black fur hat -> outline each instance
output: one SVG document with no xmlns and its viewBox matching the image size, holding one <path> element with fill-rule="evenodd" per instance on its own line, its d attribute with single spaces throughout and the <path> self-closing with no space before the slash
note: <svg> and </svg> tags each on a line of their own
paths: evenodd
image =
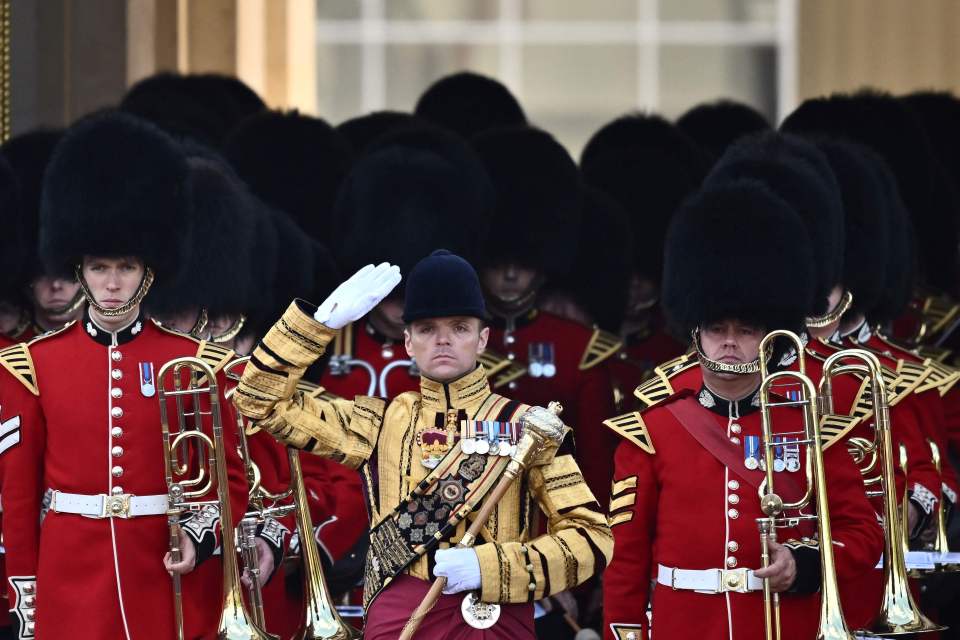
<svg viewBox="0 0 960 640">
<path fill-rule="evenodd" d="M 155 271 L 157 280 L 175 279 L 186 263 L 186 247 L 190 246 L 192 227 L 187 186 L 189 168 L 181 148 L 165 133 L 150 123 L 122 112 L 106 111 L 84 118 L 69 128 L 55 150 L 45 173 L 40 214 L 39 253 L 49 271 L 60 273 L 79 263 L 84 255 L 109 256 L 137 256 Z"/>
<path fill-rule="evenodd" d="M 852 311 L 866 313 L 874 309 L 880 300 L 887 282 L 888 252 L 890 227 L 888 205 L 884 200 L 878 163 L 884 162 L 873 151 L 862 145 L 831 140 L 818 140 L 817 146 L 829 162 L 842 196 L 845 222 L 845 238 L 843 284 L 853 295 Z"/>
<path fill-rule="evenodd" d="M 44 269 L 37 252 L 39 225 L 39 214 L 44 173 L 55 148 L 64 133 L 59 129 L 38 129 L 11 138 L 0 147 L 0 153 L 9 163 L 15 175 L 20 199 L 20 210 L 15 214 L 21 218 L 23 236 L 21 240 L 22 246 L 17 250 L 21 253 L 24 280 L 29 280 L 43 273 Z M 4 211 L 5 218 L 15 213 Z M 59 274 L 73 277 L 72 269 L 66 274 Z"/>
<path fill-rule="evenodd" d="M 960 100 L 950 92 L 942 91 L 919 91 L 900 98 L 916 115 L 927 133 L 929 140 L 938 160 L 947 172 L 948 176 L 955 186 L 960 186 Z"/>
<path fill-rule="evenodd" d="M 349 142 L 356 156 L 362 154 L 375 142 L 381 137 L 408 127 L 422 127 L 426 122 L 412 114 L 396 111 L 378 111 L 349 119 L 339 124 L 335 129 Z"/>
<path fill-rule="evenodd" d="M 413 113 L 425 120 L 452 130 L 467 139 L 492 128 L 525 125 L 527 120 L 522 107 L 506 86 L 494 79 L 471 72 L 459 72 L 442 78 L 433 83 L 419 98 Z"/>
<path fill-rule="evenodd" d="M 881 296 L 872 309 L 867 312 L 869 322 L 884 325 L 893 321 L 904 313 L 915 294 L 916 263 L 915 236 L 910 216 L 900 196 L 895 176 L 883 160 L 873 165 L 881 199 L 886 207 L 886 216 L 889 228 L 886 255 L 887 264 L 886 277 Z"/>
<path fill-rule="evenodd" d="M 910 214 L 921 250 L 920 260 L 924 278 L 929 285 L 950 291 L 957 290 L 956 260 L 959 223 L 954 208 L 937 201 L 944 187 L 936 182 L 943 178 L 926 134 L 916 115 L 907 105 L 888 94 L 875 91 L 861 91 L 854 94 L 840 94 L 806 101 L 785 120 L 781 127 L 784 131 L 827 134 L 847 138 L 869 146 L 887 162 L 897 179 L 899 191 Z"/>
<path fill-rule="evenodd" d="M 563 277 L 571 269 L 577 248 L 582 212 L 582 182 L 576 165 L 564 147 L 545 131 L 531 127 L 511 127 L 489 131 L 474 138 L 474 145 L 483 162 L 494 188 L 495 196 L 495 210 L 490 226 L 491 232 L 477 265 L 479 270 L 482 266 L 514 261 L 536 269 L 549 278 Z"/>
<path fill-rule="evenodd" d="M 285 113 L 270 111 L 249 118 L 232 133 L 225 147 L 225 155 L 259 198 L 290 215 L 308 235 L 323 242 L 331 242 L 331 215 L 338 190 L 351 165 L 353 153 L 344 137 L 323 120 L 293 112 Z"/>
<path fill-rule="evenodd" d="M 273 220 L 273 211 L 266 205 L 257 199 L 254 211 L 254 238 L 248 265 L 251 270 L 251 287 L 255 293 L 248 308 L 247 319 L 244 331 L 259 338 L 266 332 L 283 312 L 284 304 L 289 304 L 290 300 L 284 300 L 278 295 L 287 293 L 273 290 L 278 280 L 279 244 L 278 232 Z"/>
<path fill-rule="evenodd" d="M 843 271 L 844 223 L 843 205 L 840 192 L 829 164 L 824 156 L 816 147 L 800 138 L 773 132 L 768 132 L 747 137 L 733 144 L 717 162 L 705 181 L 705 185 L 712 186 L 739 179 L 747 178 L 760 181 L 787 203 L 806 225 L 813 255 L 816 278 L 814 306 L 808 310 L 808 315 L 822 315 L 828 312 L 828 296 L 832 288 L 842 282 Z"/>
<path fill-rule="evenodd" d="M 686 111 L 676 122 L 677 127 L 686 134 L 713 159 L 719 158 L 732 143 L 744 136 L 772 129 L 771 125 L 765 116 L 749 105 L 728 99 L 723 99 L 699 104 Z"/>
<path fill-rule="evenodd" d="M 187 263 L 179 279 L 158 282 L 145 301 L 150 314 L 162 315 L 190 309 L 206 308 L 211 315 L 246 313 L 256 292 L 253 288 L 251 262 L 256 222 L 255 203 L 244 184 L 225 161 L 208 156 L 193 156 L 189 157 L 190 173 L 187 184 L 193 228 L 192 240 L 187 253 Z"/>
<path fill-rule="evenodd" d="M 476 153 L 457 134 L 435 127 L 402 129 L 381 138 L 356 163 L 341 189 L 336 207 L 337 259 L 344 273 L 351 273 L 367 264 L 388 261 L 398 265 L 403 273 L 408 273 L 417 262 L 439 248 L 446 248 L 470 261 L 476 257 L 488 225 L 493 200 L 490 182 Z"/>
<path fill-rule="evenodd" d="M 27 269 L 31 259 L 35 254 L 35 249 L 26 239 L 30 234 L 36 240 L 36 230 L 31 234 L 26 233 L 16 174 L 5 157 L 0 153 L 0 219 L 5 230 L 0 241 L 0 301 L 23 304 L 23 285 L 28 278 Z"/>
<path fill-rule="evenodd" d="M 684 203 L 676 213 L 667 234 L 666 242 L 662 302 L 668 320 L 679 329 L 687 332 L 702 324 L 728 319 L 735 319 L 767 329 L 800 330 L 812 304 L 814 288 L 813 260 L 805 226 L 789 205 L 761 182 L 749 179 L 733 179 L 722 183 L 707 184 Z"/>
<path fill-rule="evenodd" d="M 176 138 L 184 138 L 213 146 L 221 145 L 228 131 L 228 124 L 222 120 L 218 114 L 192 94 L 186 76 L 168 72 L 160 72 L 137 82 L 129 88 L 120 103 L 119 109 L 153 123 Z"/>
<path fill-rule="evenodd" d="M 609 194 L 624 208 L 630 219 L 635 240 L 633 269 L 658 282 L 662 271 L 664 237 L 672 215 L 683 200 L 700 185 L 707 168 L 703 154 L 689 138 L 674 125 L 658 115 L 632 114 L 620 117 L 605 125 L 592 136 L 581 155 L 581 168 L 585 182 Z"/>
</svg>

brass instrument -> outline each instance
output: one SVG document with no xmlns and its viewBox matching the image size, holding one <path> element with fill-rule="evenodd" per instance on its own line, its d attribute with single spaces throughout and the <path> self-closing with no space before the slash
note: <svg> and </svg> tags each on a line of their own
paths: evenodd
<svg viewBox="0 0 960 640">
<path fill-rule="evenodd" d="M 761 490 L 761 508 L 767 517 L 758 519 L 762 546 L 762 567 L 769 566 L 769 543 L 776 540 L 776 527 L 793 527 L 803 520 L 816 520 L 819 540 L 822 582 L 821 587 L 821 604 L 817 640 L 854 640 L 855 636 L 848 630 L 843 615 L 837 583 L 829 509 L 827 498 L 819 415 L 817 407 L 818 397 L 816 386 L 805 373 L 803 357 L 804 347 L 799 337 L 792 332 L 779 330 L 766 335 L 760 345 L 760 362 L 762 377 L 760 396 L 762 416 L 762 447 L 764 455 L 766 477 Z M 796 444 L 805 446 L 805 464 L 806 486 L 803 496 L 792 502 L 786 502 L 776 492 L 774 466 L 774 449 L 784 444 L 775 437 L 770 409 L 777 406 L 797 406 L 803 410 L 802 438 Z M 778 336 L 792 341 L 797 351 L 799 372 L 785 370 L 769 374 L 766 358 L 767 350 Z M 778 595 L 771 592 L 768 579 L 763 579 L 765 632 L 767 640 L 781 638 Z M 778 385 L 798 386 L 801 391 L 800 399 L 771 402 L 771 391 Z M 801 510 L 811 505 L 815 505 L 816 515 L 784 516 L 786 510 Z"/>
<path fill-rule="evenodd" d="M 929 546 L 929 550 L 935 553 L 943 555 L 949 552 L 949 544 L 947 534 L 947 526 L 945 510 L 946 501 L 943 496 L 942 490 L 940 503 L 937 508 L 935 527 L 936 531 L 934 540 Z M 941 475 L 942 465 L 942 460 L 939 448 L 933 440 L 926 439 L 931 452 L 931 458 L 938 475 Z M 940 570 L 946 572 L 953 572 L 960 571 L 960 565 L 952 564 L 938 563 L 937 565 Z"/>
<path fill-rule="evenodd" d="M 253 622 L 243 600 L 236 557 L 236 543 L 232 520 L 224 441 L 216 375 L 203 360 L 193 357 L 182 357 L 167 362 L 160 368 L 157 383 L 164 451 L 165 475 L 168 488 L 168 524 L 170 532 L 170 554 L 175 562 L 180 560 L 179 536 L 181 515 L 208 506 L 216 506 L 220 508 L 224 598 L 217 637 L 222 640 L 272 640 L 277 637 L 268 634 Z M 178 640 L 185 638 L 180 577 L 174 574 L 173 581 L 175 614 Z M 191 465 L 181 457 L 183 449 L 191 444 L 196 448 L 198 465 Z M 175 402 L 177 432 L 171 433 L 167 404 L 171 399 Z M 215 484 L 217 498 L 210 500 L 202 499 Z M 210 436 L 204 430 L 204 416 L 210 416 Z M 190 476 L 192 466 L 194 475 Z"/>
<path fill-rule="evenodd" d="M 296 513 L 296 523 L 303 563 L 305 612 L 303 621 L 293 639 L 298 640 L 352 640 L 361 638 L 360 633 L 342 620 L 337 612 L 323 574 L 322 563 L 313 537 L 313 525 L 299 457 L 299 449 L 287 448 L 288 460 L 291 480 L 287 490 L 274 494 L 263 487 L 258 466 L 251 460 L 246 441 L 248 425 L 243 416 L 237 411 L 238 429 L 241 435 L 239 446 L 248 476 L 250 501 L 254 509 L 251 523 L 268 515 L 282 516 L 292 511 Z M 249 360 L 248 356 L 235 359 L 226 365 L 225 372 L 229 378 L 239 380 L 243 368 Z M 262 602 L 259 587 L 251 571 L 251 603 Z M 257 559 L 254 551 L 245 562 L 249 568 L 256 565 Z M 282 505 L 278 503 L 292 496 L 293 505 Z M 232 396 L 235 387 L 228 392 L 228 397 Z"/>
<path fill-rule="evenodd" d="M 853 371 L 867 374 L 870 384 L 870 396 L 873 407 L 875 442 L 872 452 L 878 456 L 880 465 L 880 483 L 883 493 L 885 541 L 883 558 L 884 592 L 880 612 L 868 629 L 859 631 L 863 636 L 884 637 L 913 633 L 922 633 L 942 630 L 945 628 L 932 622 L 922 614 L 914 601 L 909 588 L 905 559 L 904 531 L 905 524 L 899 511 L 894 478 L 894 465 L 889 406 L 880 363 L 875 355 L 863 349 L 847 349 L 833 354 L 825 361 L 819 394 L 830 404 L 832 376 Z M 852 360 L 859 364 L 843 364 Z M 832 413 L 832 407 L 826 408 Z"/>
</svg>

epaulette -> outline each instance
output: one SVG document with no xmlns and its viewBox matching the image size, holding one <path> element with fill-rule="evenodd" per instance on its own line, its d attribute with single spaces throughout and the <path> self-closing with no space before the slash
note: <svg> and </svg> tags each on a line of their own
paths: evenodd
<svg viewBox="0 0 960 640">
<path fill-rule="evenodd" d="M 909 368 L 903 373 L 892 370 L 881 363 L 880 371 L 884 386 L 888 393 L 888 406 L 895 406 L 905 397 L 915 390 L 918 372 L 914 368 Z M 825 362 L 827 358 L 816 351 L 808 348 L 806 352 L 809 356 L 821 362 Z M 867 384 L 863 384 L 857 398 L 861 408 L 869 405 L 862 392 Z M 848 372 L 843 375 L 853 375 L 862 380 L 866 381 L 866 374 L 858 372 Z M 853 412 L 857 411 L 856 403 Z"/>
<path fill-rule="evenodd" d="M 910 362 L 911 367 L 905 369 L 908 379 L 916 379 L 917 383 L 912 389 L 914 393 L 920 393 L 935 389 L 942 397 L 960 378 L 960 373 L 936 359 L 922 355 L 920 351 L 900 344 L 883 335 L 880 331 L 875 331 L 874 336 L 883 344 L 902 352 L 906 352 L 923 359 L 923 363 Z"/>
<path fill-rule="evenodd" d="M 492 389 L 499 389 L 524 376 L 528 371 L 526 367 L 514 360 L 499 356 L 499 354 L 492 354 L 486 350 L 478 359 L 484 366 L 487 371 L 487 377 L 490 383 Z M 496 359 L 493 370 L 487 366 L 487 361 Z"/>
<path fill-rule="evenodd" d="M 952 354 L 952 350 L 940 347 L 929 345 L 924 345 L 917 348 L 916 351 L 920 357 L 945 364 Z"/>
<path fill-rule="evenodd" d="M 854 415 L 849 416 L 845 415 L 827 414 L 822 417 L 820 426 L 821 432 L 821 440 L 822 448 L 826 450 L 835 443 L 841 440 L 862 421 L 861 417 Z"/>
<path fill-rule="evenodd" d="M 649 408 L 673 395 L 675 392 L 669 379 L 697 365 L 698 362 L 694 354 L 686 354 L 664 363 L 655 368 L 653 377 L 640 385 L 634 390 L 634 396 L 644 404 L 645 408 Z"/>
<path fill-rule="evenodd" d="M 39 392 L 34 365 L 27 344 L 19 343 L 0 350 L 0 364 L 15 378 L 20 382 L 35 396 L 39 396 Z"/>
<path fill-rule="evenodd" d="M 604 421 L 604 424 L 619 435 L 636 445 L 649 454 L 655 454 L 655 450 L 648 430 L 639 411 L 634 411 Z"/>
<path fill-rule="evenodd" d="M 61 327 L 46 331 L 34 337 L 27 342 L 28 345 L 32 345 L 40 341 L 53 337 L 62 333 L 69 329 L 79 321 L 75 319 L 66 323 Z"/>
<path fill-rule="evenodd" d="M 960 311 L 960 304 L 947 296 L 929 296 L 924 299 L 920 310 L 923 326 L 923 332 L 924 340 L 941 333 L 957 316 Z"/>
<path fill-rule="evenodd" d="M 493 351 L 489 349 L 485 349 L 477 358 L 478 362 L 483 365 L 488 378 L 492 378 L 505 369 L 509 368 L 512 361 L 508 358 L 499 353 Z"/>
<path fill-rule="evenodd" d="M 199 346 L 195 356 L 204 361 L 216 374 L 224 366 L 233 359 L 235 355 L 233 351 L 215 343 L 204 340 L 199 342 Z"/>
<path fill-rule="evenodd" d="M 917 390 L 918 392 L 927 390 L 932 387 L 936 387 L 940 395 L 943 396 L 952 389 L 957 382 L 960 381 L 960 371 L 949 366 L 941 362 L 928 359 L 923 362 L 930 370 L 929 376 Z"/>
<path fill-rule="evenodd" d="M 582 356 L 581 360 L 578 366 L 579 370 L 584 371 L 593 367 L 607 359 L 619 351 L 623 346 L 623 341 L 616 335 L 597 328 L 593 333 Z"/>
</svg>

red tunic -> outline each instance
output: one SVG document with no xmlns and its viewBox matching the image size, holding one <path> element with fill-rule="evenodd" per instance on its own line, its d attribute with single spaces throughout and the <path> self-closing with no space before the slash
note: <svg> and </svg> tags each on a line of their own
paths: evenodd
<svg viewBox="0 0 960 640">
<path fill-rule="evenodd" d="M 394 341 L 377 334 L 366 320 L 362 319 L 343 328 L 331 346 L 332 360 L 320 380 L 320 385 L 331 393 L 350 400 L 359 395 L 381 396 L 390 399 L 404 392 L 419 390 L 419 372 L 411 373 L 411 362 L 404 348 L 403 341 Z M 338 358 L 360 360 L 372 367 L 372 373 L 362 365 L 345 365 L 349 372 L 342 372 L 337 363 Z M 381 377 L 383 377 L 383 388 L 381 388 Z M 383 375 L 388 366 L 390 371 Z"/>
<path fill-rule="evenodd" d="M 615 538 L 615 555 L 604 576 L 605 638 L 615 638 L 611 625 L 633 625 L 647 632 L 645 605 L 652 597 L 652 619 L 657 638 L 711 640 L 750 640 L 763 638 L 763 592 L 707 594 L 655 585 L 652 590 L 650 576 L 656 574 L 658 564 L 679 569 L 760 568 L 760 542 L 756 520 L 763 516 L 755 490 L 741 474 L 745 467 L 724 465 L 701 445 L 667 409 L 670 402 L 691 401 L 694 395 L 686 390 L 644 412 L 628 431 L 633 435 L 617 449 L 611 521 Z M 840 579 L 856 577 L 874 566 L 882 553 L 883 534 L 862 491 L 859 473 L 842 447 L 831 447 L 824 454 L 837 567 Z M 784 639 L 808 640 L 815 635 L 819 606 L 817 594 L 787 594 L 781 596 L 782 630 Z M 696 404 L 704 416 L 728 437 L 744 439 L 761 434 L 761 413 L 744 402 L 730 404 L 725 416 Z M 800 413 L 793 407 L 773 408 L 775 431 L 795 431 L 800 425 Z M 796 529 L 778 529 L 780 541 L 802 536 Z M 808 553 L 804 562 L 798 561 L 798 581 L 803 565 L 812 561 Z M 802 473 L 776 473 L 802 479 Z"/>
<path fill-rule="evenodd" d="M 564 407 L 563 420 L 573 428 L 576 446 L 576 458 L 588 486 L 601 504 L 605 504 L 609 496 L 612 462 L 616 441 L 602 425 L 604 419 L 614 414 L 614 400 L 609 368 L 610 356 L 591 359 L 588 367 L 581 366 L 592 342 L 599 333 L 576 322 L 545 312 L 533 311 L 517 322 L 513 332 L 508 332 L 499 324 L 492 325 L 488 346 L 518 363 L 531 365 L 531 355 L 550 353 L 544 360 L 550 359 L 555 369 L 552 376 L 545 375 L 535 376 L 532 368 L 527 374 L 508 384 L 510 396 L 523 397 L 529 404 L 547 407 L 550 401 L 559 401 Z"/>
<path fill-rule="evenodd" d="M 5 532 L 10 580 L 37 577 L 36 624 L 40 637 L 103 638 L 174 638 L 172 583 L 161 562 L 169 544 L 166 515 L 97 519 L 49 510 L 41 520 L 41 502 L 46 489 L 86 495 L 121 493 L 143 496 L 166 494 L 158 398 L 141 382 L 141 365 L 152 365 L 155 378 L 164 363 L 178 357 L 202 354 L 214 366 L 225 364 L 233 353 L 177 335 L 141 318 L 119 333 L 106 332 L 85 319 L 28 346 L 33 368 L 28 377 L 35 383 L 37 396 L 11 374 L 0 377 L 0 419 L 20 418 L 21 428 L 4 445 L 3 505 L 8 519 L 22 524 Z M 210 637 L 218 624 L 222 578 L 217 556 L 182 578 L 187 638 Z M 236 452 L 232 407 L 222 398 L 223 375 L 218 376 L 234 521 L 240 520 L 246 500 L 245 482 Z"/>
</svg>

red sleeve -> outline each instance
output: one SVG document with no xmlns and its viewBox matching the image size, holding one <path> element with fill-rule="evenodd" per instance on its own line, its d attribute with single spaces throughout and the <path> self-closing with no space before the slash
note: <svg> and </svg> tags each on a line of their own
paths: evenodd
<svg viewBox="0 0 960 640">
<path fill-rule="evenodd" d="M 861 473 L 843 446 L 828 448 L 824 453 L 825 478 L 828 489 L 827 495 L 830 512 L 834 551 L 838 577 L 842 579 L 856 578 L 875 567 L 881 556 L 884 542 L 883 531 L 876 517 L 875 513 L 862 488 Z"/>
<path fill-rule="evenodd" d="M 949 444 L 950 450 L 955 456 L 960 456 L 960 388 L 954 388 L 950 389 L 942 398 L 944 410 L 944 419 L 946 435 Z M 947 457 L 942 451 L 941 456 Z"/>
<path fill-rule="evenodd" d="M 609 640 L 615 640 L 611 625 L 635 626 L 648 633 L 646 611 L 650 596 L 651 575 L 658 495 L 653 456 L 628 442 L 623 442 L 616 448 L 611 500 L 610 521 L 614 538 L 614 555 L 603 576 L 604 637 Z"/>
<path fill-rule="evenodd" d="M 930 450 L 925 437 L 922 425 L 924 417 L 916 396 L 905 397 L 891 413 L 891 425 L 893 437 L 893 450 L 895 467 L 899 468 L 899 444 L 903 444 L 907 451 L 907 487 L 913 501 L 929 515 L 939 500 L 940 490 L 940 477 L 931 460 Z"/>
<path fill-rule="evenodd" d="M 0 428 L 4 432 L 0 441 L 3 463 L 2 502 L 5 519 L 8 524 L 17 522 L 17 526 L 7 526 L 3 532 L 7 556 L 7 573 L 9 577 L 36 576 L 38 557 L 41 503 L 44 491 L 44 454 L 46 438 L 46 426 L 38 398 L 34 396 L 20 383 L 3 372 L 0 376 Z"/>
<path fill-rule="evenodd" d="M 322 457 L 301 452 L 301 463 L 315 531 L 315 541 L 334 563 L 345 555 L 368 529 L 368 519 L 359 474 L 353 470 Z"/>
<path fill-rule="evenodd" d="M 612 461 L 618 442 L 617 435 L 603 425 L 603 421 L 614 414 L 613 390 L 609 372 L 603 363 L 581 373 L 578 384 L 578 400 L 577 413 L 573 425 L 575 438 L 577 463 L 589 488 L 601 505 L 607 504 L 613 468 Z"/>
</svg>

